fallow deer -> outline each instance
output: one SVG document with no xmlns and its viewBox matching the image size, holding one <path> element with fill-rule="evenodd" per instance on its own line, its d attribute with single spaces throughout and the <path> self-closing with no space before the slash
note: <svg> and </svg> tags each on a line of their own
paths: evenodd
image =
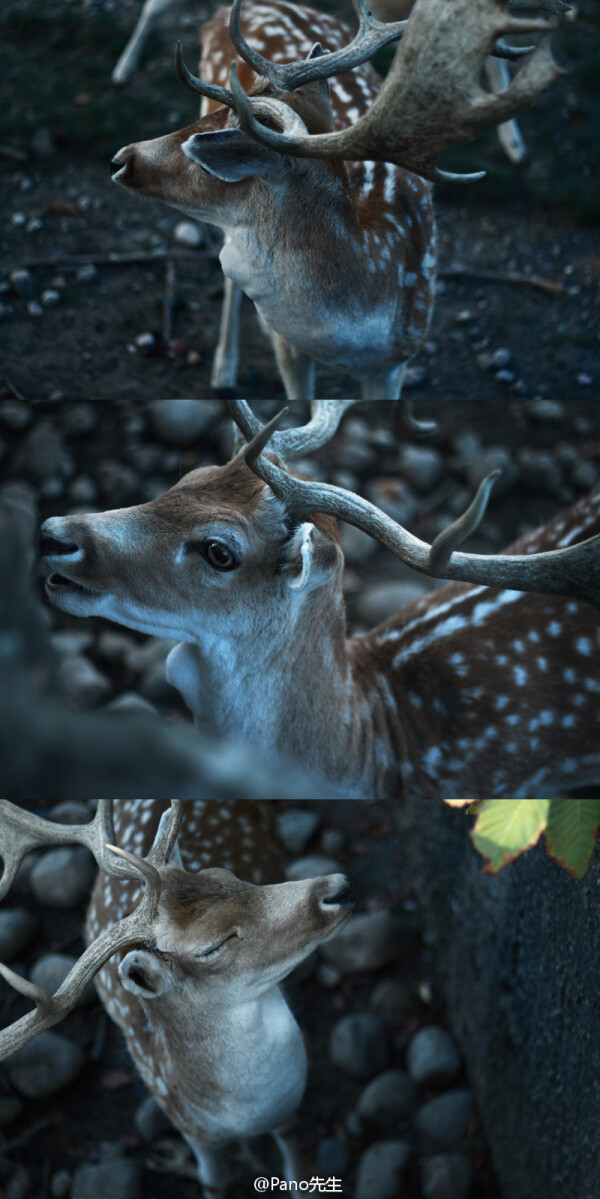
<svg viewBox="0 0 600 1199">
<path fill-rule="evenodd" d="M 192 1148 L 205 1194 L 215 1199 L 224 1193 L 228 1177 L 222 1149 L 233 1140 L 272 1131 L 282 1154 L 282 1178 L 297 1181 L 303 1167 L 293 1141 L 286 1131 L 306 1087 L 306 1053 L 302 1036 L 278 985 L 317 946 L 342 929 L 353 909 L 353 891 L 346 877 L 338 874 L 296 882 L 280 882 L 283 867 L 270 804 L 248 802 L 215 804 L 172 802 L 169 812 L 161 800 L 100 801 L 94 821 L 87 825 L 60 825 L 0 800 L 0 851 L 4 866 L 0 887 L 0 899 L 6 896 L 24 855 L 35 847 L 79 843 L 92 850 L 100 869 L 87 914 L 87 948 L 55 995 L 50 995 L 0 963 L 0 974 L 36 1008 L 0 1033 L 0 1061 L 64 1017 L 94 976 L 105 1008 L 123 1031 L 134 1061 L 148 1088 Z"/>
<path fill-rule="evenodd" d="M 104 616 L 127 627 L 180 640 L 167 659 L 168 674 L 197 719 L 248 742 L 304 762 L 352 794 L 379 799 L 428 792 L 451 798 L 470 796 L 539 796 L 600 780 L 599 681 L 594 668 L 600 640 L 600 489 L 499 556 L 468 554 L 457 549 L 481 519 L 494 477 L 484 480 L 469 510 L 428 546 L 362 498 L 343 489 L 304 481 L 283 465 L 327 442 L 353 401 L 314 401 L 313 421 L 304 428 L 274 432 L 277 420 L 263 428 L 243 401 L 229 401 L 230 410 L 248 444 L 225 466 L 196 469 L 156 500 L 131 508 L 97 514 L 51 518 L 41 528 L 41 552 L 52 572 L 46 583 L 48 597 L 63 611 L 82 616 Z M 420 572 L 456 581 L 410 605 L 369 633 L 347 637 L 341 579 L 343 559 L 335 516 L 362 529 Z"/>
<path fill-rule="evenodd" d="M 123 147 L 113 159 L 113 180 L 134 193 L 156 198 L 197 219 L 217 225 L 227 235 L 220 259 L 227 282 L 221 329 L 211 382 L 217 389 L 235 388 L 240 289 L 253 300 L 262 325 L 271 337 L 288 399 L 310 399 L 314 394 L 315 362 L 346 370 L 360 380 L 363 399 L 392 399 L 400 396 L 406 363 L 426 339 L 434 298 L 435 236 L 430 180 L 457 178 L 435 167 L 435 156 L 443 149 L 511 117 L 529 105 L 560 74 L 545 41 L 538 46 L 506 89 L 496 96 L 482 90 L 479 77 L 488 52 L 516 58 L 522 51 L 502 42 L 502 33 L 548 31 L 548 22 L 509 16 L 503 0 L 418 0 L 409 21 L 379 22 L 369 13 L 364 0 L 352 0 L 361 25 L 350 47 L 346 27 L 333 17 L 281 0 L 262 0 L 251 7 L 240 27 L 240 0 L 230 10 L 222 10 L 203 27 L 202 80 L 189 74 L 178 46 L 177 67 L 183 82 L 206 99 L 201 120 L 172 134 Z M 380 48 L 402 37 L 386 82 L 365 62 Z M 562 11 L 562 0 L 544 0 L 544 8 Z M 233 52 L 230 90 L 225 86 Z"/>
</svg>

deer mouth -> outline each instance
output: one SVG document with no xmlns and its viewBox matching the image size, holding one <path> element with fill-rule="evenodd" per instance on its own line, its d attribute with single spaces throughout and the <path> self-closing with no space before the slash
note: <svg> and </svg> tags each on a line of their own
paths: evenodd
<svg viewBox="0 0 600 1199">
<path fill-rule="evenodd" d="M 76 582 L 57 572 L 52 572 L 45 582 L 46 589 L 53 594 L 61 594 L 72 592 L 81 592 L 92 596 L 99 593 L 88 587 Z"/>
</svg>

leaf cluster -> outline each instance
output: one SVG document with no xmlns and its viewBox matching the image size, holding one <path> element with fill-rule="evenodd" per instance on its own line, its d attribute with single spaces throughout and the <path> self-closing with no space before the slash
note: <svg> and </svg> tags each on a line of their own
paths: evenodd
<svg viewBox="0 0 600 1199">
<path fill-rule="evenodd" d="M 587 870 L 595 847 L 600 820 L 600 799 L 509 799 L 484 800 L 454 799 L 444 800 L 451 807 L 464 807 L 477 818 L 471 832 L 471 838 L 478 851 L 487 859 L 483 872 L 494 874 L 536 844 L 543 835 L 549 855 L 575 878 L 581 878 Z"/>
</svg>

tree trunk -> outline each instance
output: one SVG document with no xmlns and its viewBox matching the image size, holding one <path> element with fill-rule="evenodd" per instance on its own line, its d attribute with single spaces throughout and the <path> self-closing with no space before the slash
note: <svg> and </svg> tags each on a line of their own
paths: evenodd
<svg viewBox="0 0 600 1199">
<path fill-rule="evenodd" d="M 600 863 L 597 857 L 583 881 L 574 880 L 548 857 L 542 844 L 494 876 L 482 874 L 483 861 L 468 839 L 472 822 L 464 812 L 448 809 L 440 799 L 409 801 L 399 814 L 409 864 L 424 919 L 426 939 L 432 947 L 453 1030 L 463 1050 L 470 1078 L 504 1197 L 516 1199 L 597 1199 L 600 1194 Z"/>
</svg>

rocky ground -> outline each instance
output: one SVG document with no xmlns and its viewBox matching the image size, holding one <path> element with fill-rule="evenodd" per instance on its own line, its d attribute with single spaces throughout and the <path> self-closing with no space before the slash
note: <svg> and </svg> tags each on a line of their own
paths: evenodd
<svg viewBox="0 0 600 1199">
<path fill-rule="evenodd" d="M 432 979 L 429 955 L 422 942 L 409 880 L 385 812 L 377 805 L 319 803 L 278 806 L 279 831 L 286 849 L 288 878 L 299 878 L 340 868 L 351 876 L 358 893 L 357 914 L 342 933 L 298 969 L 285 987 L 291 1006 L 308 1039 L 310 1061 L 309 1084 L 299 1115 L 299 1138 L 310 1175 L 341 1178 L 344 1195 L 362 1199 L 497 1199 L 498 1194 L 460 1060 Z M 66 1021 L 0 1069 L 0 1190 L 5 1199 L 192 1199 L 199 1191 L 193 1178 L 176 1175 L 176 1163 L 187 1160 L 184 1147 L 146 1093 L 128 1057 L 121 1038 L 91 990 Z M 0 914 L 0 958 L 43 987 L 55 989 L 81 947 L 84 908 L 95 870 L 85 849 L 39 850 L 28 857 Z M 267 1143 L 253 1146 L 262 1167 L 244 1164 L 232 1153 L 232 1199 L 250 1195 L 254 1176 L 279 1172 Z M 2 983 L 0 1024 L 9 1023 L 27 1009 Z M 88 818 L 89 805 L 58 805 L 48 814 L 63 821 Z"/>
</svg>

